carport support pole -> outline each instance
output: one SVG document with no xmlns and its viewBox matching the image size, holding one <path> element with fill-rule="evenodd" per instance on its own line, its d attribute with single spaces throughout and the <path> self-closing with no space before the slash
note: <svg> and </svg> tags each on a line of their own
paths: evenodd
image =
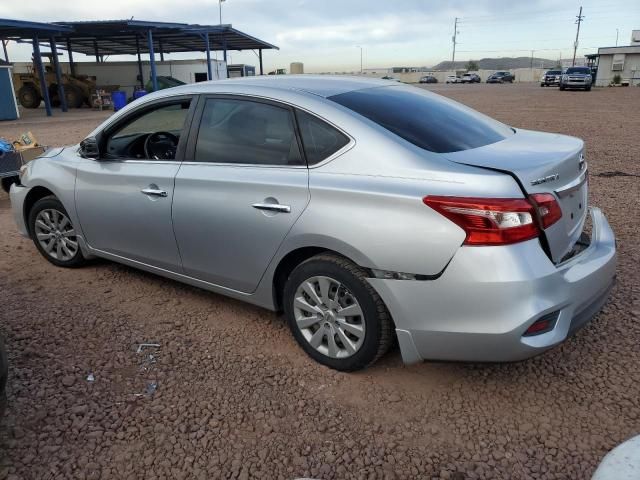
<svg viewBox="0 0 640 480">
<path fill-rule="evenodd" d="M 158 90 L 158 86 L 157 79 L 155 61 L 154 55 L 153 40 L 152 31 L 148 30 L 147 34 L 148 46 L 150 59 L 151 79 L 154 92 Z"/>
<path fill-rule="evenodd" d="M 44 66 L 43 66 L 39 44 L 39 39 L 35 35 L 32 41 L 33 47 L 34 59 L 36 63 L 36 67 L 38 71 L 38 77 L 39 75 L 41 93 L 45 104 L 45 108 L 47 116 L 52 116 L 51 104 L 47 87 L 46 82 Z"/>
<path fill-rule="evenodd" d="M 54 37 L 50 37 L 50 48 L 52 55 L 52 59 L 55 72 L 56 80 L 58 88 L 58 94 L 60 101 L 61 109 L 64 113 L 68 111 L 65 93 L 63 83 L 60 64 L 59 62 L 56 43 Z"/>
<path fill-rule="evenodd" d="M 206 45 L 206 54 L 207 64 L 208 80 L 212 80 L 212 75 L 211 60 L 210 51 L 209 36 L 208 32 L 204 34 L 204 38 Z"/>
<path fill-rule="evenodd" d="M 225 64 L 227 63 L 227 43 L 226 38 L 223 38 L 223 57 Z M 228 67 L 226 64 L 227 67 L 228 69 Z"/>
<path fill-rule="evenodd" d="M 5 61 L 9 63 L 9 59 L 7 49 L 7 44 L 8 40 L 2 39 L 2 44 L 4 53 Z"/>
<path fill-rule="evenodd" d="M 159 42 L 160 58 L 161 62 L 164 62 L 164 53 L 163 48 L 162 41 L 160 38 Z"/>
<path fill-rule="evenodd" d="M 99 50 L 98 45 L 96 40 L 93 41 L 94 46 L 94 50 L 97 64 L 98 63 L 100 63 Z"/>
<path fill-rule="evenodd" d="M 76 75 L 75 64 L 74 66 L 73 56 L 71 48 L 71 44 L 70 39 L 67 39 L 67 50 L 69 59 L 69 63 L 70 71 L 71 76 L 75 77 Z"/>
<path fill-rule="evenodd" d="M 259 65 L 260 75 L 264 75 L 263 70 L 263 64 L 262 49 L 260 49 L 258 50 L 259 54 Z"/>
<path fill-rule="evenodd" d="M 139 38 L 136 34 L 136 44 L 137 54 L 138 66 L 140 81 L 140 85 L 143 90 L 144 88 L 144 84 L 143 69 L 140 50 L 140 45 Z"/>
</svg>

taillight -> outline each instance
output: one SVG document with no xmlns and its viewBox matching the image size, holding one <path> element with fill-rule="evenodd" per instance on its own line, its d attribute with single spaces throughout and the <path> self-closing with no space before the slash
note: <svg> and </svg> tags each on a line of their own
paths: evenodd
<svg viewBox="0 0 640 480">
<path fill-rule="evenodd" d="M 561 208 L 553 195 L 549 193 L 540 193 L 536 194 L 533 194 L 529 197 L 531 201 L 536 208 L 538 217 L 541 223 L 542 228 L 545 229 L 557 222 L 562 216 Z"/>
<path fill-rule="evenodd" d="M 500 245 L 512 244 L 535 238 L 539 235 L 539 228 L 535 219 L 536 211 L 532 203 L 525 199 L 495 198 L 452 197 L 444 196 L 425 196 L 422 201 L 428 206 L 439 212 L 462 228 L 466 233 L 464 244 L 477 246 Z"/>
</svg>

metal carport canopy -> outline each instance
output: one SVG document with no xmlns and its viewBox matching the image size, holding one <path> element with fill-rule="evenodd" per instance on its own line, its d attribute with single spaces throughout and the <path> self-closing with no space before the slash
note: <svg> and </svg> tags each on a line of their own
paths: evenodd
<svg viewBox="0 0 640 480">
<path fill-rule="evenodd" d="M 151 53 L 147 45 L 140 44 L 139 51 L 136 42 L 136 38 L 146 37 L 147 32 L 151 31 L 153 35 L 153 52 L 171 53 L 199 51 L 206 52 L 206 42 L 202 42 L 205 34 L 209 34 L 209 49 L 213 51 L 220 50 L 251 50 L 278 49 L 278 47 L 258 39 L 236 29 L 229 25 L 205 25 L 134 20 L 107 20 L 103 21 L 57 22 L 56 25 L 73 29 L 71 34 L 57 36 L 57 40 L 61 43 L 61 47 L 67 47 L 67 39 L 73 51 L 95 56 L 96 43 L 100 55 L 135 55 L 139 53 Z"/>
<path fill-rule="evenodd" d="M 40 51 L 40 43 L 46 43 L 50 45 L 53 53 L 56 53 L 56 43 L 59 36 L 67 35 L 72 32 L 71 28 L 63 25 L 8 19 L 0 19 L 0 41 L 11 40 L 20 41 L 31 40 L 33 47 L 33 56 L 40 80 L 40 87 L 47 115 L 51 117 L 51 104 L 45 78 L 45 73 Z M 63 111 L 67 110 L 63 85 L 61 79 L 61 72 L 57 56 L 53 57 L 61 107 Z M 9 61 L 6 49 L 3 42 L 3 46 L 6 61 Z"/>
<path fill-rule="evenodd" d="M 226 63 L 228 50 L 258 50 L 260 74 L 263 74 L 262 50 L 279 48 L 273 45 L 234 29 L 231 25 L 206 25 L 136 20 L 114 20 L 41 23 L 17 20 L 0 19 L 0 38 L 19 42 L 28 39 L 32 40 L 36 62 L 44 83 L 44 76 L 40 52 L 40 43 L 50 44 L 53 53 L 59 48 L 68 50 L 71 73 L 75 75 L 72 51 L 94 56 L 99 63 L 108 55 L 137 55 L 141 79 L 142 69 L 141 53 L 149 54 L 153 87 L 157 90 L 157 79 L 155 67 L 155 53 L 159 52 L 162 61 L 165 53 L 191 52 L 195 51 L 206 52 L 208 69 L 208 78 L 212 79 L 210 51 L 223 51 Z M 49 116 L 51 112 L 48 95 L 43 83 L 45 106 Z M 58 80 L 63 109 L 66 110 L 62 82 Z M 56 73 L 60 75 L 59 65 L 56 65 Z M 57 55 L 53 56 L 57 64 Z"/>
</svg>

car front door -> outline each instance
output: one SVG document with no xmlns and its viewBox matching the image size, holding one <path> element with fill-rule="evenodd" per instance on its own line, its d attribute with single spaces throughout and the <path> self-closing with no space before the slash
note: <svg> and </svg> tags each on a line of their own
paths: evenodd
<svg viewBox="0 0 640 480">
<path fill-rule="evenodd" d="M 188 123 L 193 113 L 190 97 L 176 97 L 141 107 L 107 129 L 97 137 L 101 155 L 96 159 L 82 158 L 77 169 L 76 200 L 78 214 L 82 230 L 90 247 L 109 254 L 175 272 L 181 272 L 182 266 L 172 225 L 171 212 L 174 190 L 174 179 L 179 169 L 186 139 L 182 132 L 188 131 Z"/>
<path fill-rule="evenodd" d="M 173 223 L 186 275 L 211 283 L 246 293 L 253 292 L 279 246 L 309 201 L 308 171 L 297 132 L 293 109 L 281 104 L 240 96 L 209 96 L 201 98 L 190 135 L 188 152 L 176 178 L 173 206 Z"/>
</svg>

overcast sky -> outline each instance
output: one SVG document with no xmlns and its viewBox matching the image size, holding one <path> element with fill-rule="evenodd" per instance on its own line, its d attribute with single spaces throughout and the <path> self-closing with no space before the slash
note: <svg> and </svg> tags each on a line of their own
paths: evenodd
<svg viewBox="0 0 640 480">
<path fill-rule="evenodd" d="M 227 0 L 222 5 L 222 22 L 280 47 L 280 51 L 266 51 L 264 57 L 266 69 L 288 68 L 291 61 L 304 62 L 306 72 L 351 71 L 360 69 L 360 51 L 358 45 L 363 46 L 364 68 L 392 66 L 431 66 L 443 60 L 450 60 L 454 18 L 460 17 L 457 59 L 462 60 L 504 56 L 530 56 L 533 49 L 535 56 L 554 59 L 571 56 L 575 34 L 575 16 L 581 3 L 585 20 L 582 25 L 578 55 L 596 52 L 598 46 L 614 46 L 619 29 L 619 45 L 629 44 L 632 29 L 640 29 L 640 0 L 587 0 L 580 2 L 549 0 L 457 0 L 451 1 L 401 0 Z M 30 0 L 26 2 L 2 0 L 0 4 L 0 17 L 47 22 L 52 21 L 91 20 L 121 18 L 207 24 L 217 24 L 219 20 L 218 0 L 193 0 L 186 2 L 171 0 L 127 0 L 55 2 L 48 0 Z M 31 54 L 31 46 L 10 44 L 9 53 L 11 61 L 29 61 Z M 257 57 L 251 52 L 231 52 L 230 63 L 245 63 L 257 65 Z M 165 58 L 202 58 L 205 54 L 169 55 Z M 75 61 L 93 61 L 92 57 L 76 54 Z"/>
</svg>

